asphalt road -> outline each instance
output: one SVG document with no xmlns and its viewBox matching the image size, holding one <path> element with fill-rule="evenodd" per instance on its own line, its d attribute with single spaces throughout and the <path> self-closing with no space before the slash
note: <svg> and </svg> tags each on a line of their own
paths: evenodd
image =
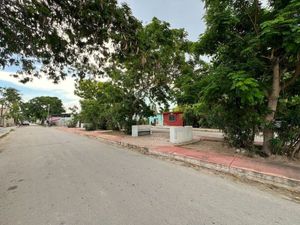
<svg viewBox="0 0 300 225">
<path fill-rule="evenodd" d="M 52 128 L 34 127 L 19 128 L 0 141 L 0 225 L 149 225 L 207 225 L 211 224 L 224 225 L 272 225 L 276 224 L 289 225 L 300 224 L 300 205 L 276 195 L 260 190 L 255 187 L 240 183 L 202 171 L 198 171 L 182 166 L 102 143 L 97 140 L 62 132 Z"/>
</svg>

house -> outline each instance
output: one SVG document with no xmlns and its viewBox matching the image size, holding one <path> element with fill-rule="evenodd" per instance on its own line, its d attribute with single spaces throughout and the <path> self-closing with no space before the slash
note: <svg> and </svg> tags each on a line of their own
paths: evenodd
<svg viewBox="0 0 300 225">
<path fill-rule="evenodd" d="M 181 112 L 163 112 L 165 113 L 155 115 L 148 118 L 149 125 L 158 126 L 183 126 L 184 124 L 183 113 Z"/>
<path fill-rule="evenodd" d="M 181 112 L 164 112 L 163 115 L 163 125 L 166 126 L 183 126 L 184 124 L 183 117 L 183 113 Z"/>
<path fill-rule="evenodd" d="M 49 119 L 49 121 L 51 125 L 62 126 L 67 126 L 68 124 L 72 119 L 71 114 L 65 113 L 64 114 L 56 115 L 52 115 Z"/>
<path fill-rule="evenodd" d="M 148 119 L 149 121 L 149 125 L 159 126 L 163 126 L 163 115 L 161 114 L 157 114 L 157 115 L 149 117 Z"/>
</svg>

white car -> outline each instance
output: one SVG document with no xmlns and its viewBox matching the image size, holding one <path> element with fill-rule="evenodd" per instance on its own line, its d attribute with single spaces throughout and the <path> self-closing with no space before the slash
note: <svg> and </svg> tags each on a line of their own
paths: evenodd
<svg viewBox="0 0 300 225">
<path fill-rule="evenodd" d="M 31 125 L 30 124 L 29 121 L 24 121 L 23 120 L 22 125 L 27 126 Z"/>
</svg>

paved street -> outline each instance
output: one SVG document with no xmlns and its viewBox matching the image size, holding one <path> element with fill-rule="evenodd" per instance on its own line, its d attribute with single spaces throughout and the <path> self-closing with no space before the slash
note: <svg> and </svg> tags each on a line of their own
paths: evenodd
<svg viewBox="0 0 300 225">
<path fill-rule="evenodd" d="M 182 166 L 105 144 L 97 140 L 68 133 L 51 128 L 34 126 L 18 128 L 0 141 L 0 225 L 150 225 L 207 225 L 211 224 L 222 225 L 269 225 L 273 224 L 292 225 L 299 224 L 300 218 L 300 205 L 271 193 L 265 192 L 247 184 L 243 184 L 202 171 L 198 171 Z"/>
</svg>

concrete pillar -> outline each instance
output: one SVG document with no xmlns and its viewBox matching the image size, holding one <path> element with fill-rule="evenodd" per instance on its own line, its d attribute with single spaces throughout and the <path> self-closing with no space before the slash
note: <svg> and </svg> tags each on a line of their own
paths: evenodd
<svg viewBox="0 0 300 225">
<path fill-rule="evenodd" d="M 188 142 L 193 140 L 193 130 L 192 126 L 179 127 L 175 126 L 177 127 L 170 127 L 170 142 L 176 144 L 178 144 Z"/>
<path fill-rule="evenodd" d="M 133 125 L 132 128 L 132 137 L 138 137 L 138 125 Z"/>
<path fill-rule="evenodd" d="M 143 135 L 150 135 L 151 133 L 151 125 L 133 125 L 132 128 L 132 136 L 135 137 Z"/>
</svg>

